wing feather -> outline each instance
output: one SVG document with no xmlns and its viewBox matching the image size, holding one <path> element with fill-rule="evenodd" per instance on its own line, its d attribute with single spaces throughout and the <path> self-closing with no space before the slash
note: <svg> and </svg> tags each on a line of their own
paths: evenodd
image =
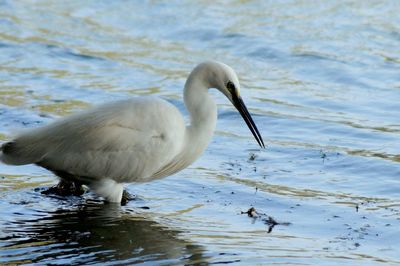
<svg viewBox="0 0 400 266">
<path fill-rule="evenodd" d="M 14 154 L 9 154 L 10 162 L 12 157 L 21 164 L 28 163 L 36 163 L 50 169 L 64 171 L 77 176 L 89 176 L 95 178 L 111 178 L 119 182 L 145 181 L 161 167 L 167 164 L 179 153 L 184 141 L 185 125 L 183 118 L 178 110 L 170 103 L 154 97 L 141 97 L 104 105 L 70 117 L 22 135 L 14 140 L 15 145 Z"/>
</svg>

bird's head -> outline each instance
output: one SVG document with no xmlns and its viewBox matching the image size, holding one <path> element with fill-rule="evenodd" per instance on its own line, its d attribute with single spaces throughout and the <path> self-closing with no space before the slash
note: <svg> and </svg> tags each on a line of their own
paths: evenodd
<svg viewBox="0 0 400 266">
<path fill-rule="evenodd" d="M 263 148 L 265 147 L 262 137 L 253 120 L 249 112 L 240 95 L 240 85 L 239 80 L 235 72 L 232 68 L 225 64 L 220 62 L 214 61 L 210 61 L 205 63 L 211 67 L 208 68 L 210 72 L 208 74 L 210 83 L 210 87 L 216 88 L 226 96 L 236 108 L 239 112 L 243 118 L 259 145 Z"/>
</svg>

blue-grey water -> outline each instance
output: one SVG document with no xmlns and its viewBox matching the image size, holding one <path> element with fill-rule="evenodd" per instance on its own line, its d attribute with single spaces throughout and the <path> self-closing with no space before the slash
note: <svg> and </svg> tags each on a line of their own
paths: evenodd
<svg viewBox="0 0 400 266">
<path fill-rule="evenodd" d="M 400 265 L 400 2 L 392 1 L 146 1 L 1 1 L 0 5 L 0 143 L 9 140 L 20 130 L 40 126 L 60 117 L 103 102 L 142 95 L 154 94 L 168 99 L 184 112 L 182 89 L 187 75 L 196 64 L 208 59 L 217 59 L 233 67 L 241 80 L 241 93 L 268 146 L 266 150 L 260 149 L 239 115 L 222 95 L 213 92 L 219 105 L 219 118 L 216 133 L 205 154 L 186 170 L 162 180 L 126 187 L 139 198 L 125 206 L 107 205 L 92 194 L 68 198 L 44 196 L 40 192 L 58 181 L 49 171 L 33 166 L 0 166 L 0 265 L 30 264 L 73 265 L 91 264 L 123 265 L 141 263 L 146 265 L 217 264 L 256 265 Z M 244 214 L 252 205 L 262 216 L 252 219 Z M 271 228 L 266 221 L 266 214 L 283 223 Z"/>
</svg>

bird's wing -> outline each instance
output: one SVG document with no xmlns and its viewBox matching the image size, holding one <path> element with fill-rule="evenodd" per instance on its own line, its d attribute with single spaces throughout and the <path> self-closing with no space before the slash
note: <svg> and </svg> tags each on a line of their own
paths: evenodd
<svg viewBox="0 0 400 266">
<path fill-rule="evenodd" d="M 169 162 L 179 151 L 183 142 L 185 130 L 185 125 L 182 117 L 178 110 L 170 104 L 157 98 L 145 97 L 104 105 L 83 113 L 75 115 L 21 136 L 15 140 L 16 146 L 25 147 L 18 153 L 21 154 L 25 152 L 31 163 L 37 163 L 49 169 L 67 172 L 74 175 L 91 177 L 96 179 L 106 177 L 121 182 L 143 181 L 163 165 Z"/>
</svg>

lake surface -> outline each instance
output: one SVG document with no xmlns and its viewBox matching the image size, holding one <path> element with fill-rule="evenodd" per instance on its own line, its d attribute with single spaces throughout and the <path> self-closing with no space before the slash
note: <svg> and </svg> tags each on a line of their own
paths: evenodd
<svg viewBox="0 0 400 266">
<path fill-rule="evenodd" d="M 29 264 L 75 265 L 90 264 L 122 265 L 140 263 L 147 265 L 203 264 L 270 265 L 400 265 L 400 3 L 395 1 L 204 1 L 0 1 L 0 142 L 11 139 L 16 132 L 48 123 L 57 118 L 103 102 L 150 94 L 161 96 L 175 104 L 183 113 L 182 90 L 187 75 L 196 64 L 208 59 L 217 59 L 233 67 L 241 80 L 241 93 L 268 146 L 265 150 L 260 149 L 237 112 L 221 94 L 213 93 L 219 106 L 219 118 L 216 133 L 205 154 L 191 166 L 180 173 L 155 182 L 127 186 L 130 193 L 137 195 L 137 199 L 124 206 L 105 204 L 93 194 L 67 198 L 44 196 L 40 191 L 57 183 L 57 179 L 46 170 L 33 166 L 0 166 L 0 265 Z M 252 218 L 243 213 L 253 206 L 260 215 Z M 281 223 L 272 227 L 267 216 Z"/>
</svg>

